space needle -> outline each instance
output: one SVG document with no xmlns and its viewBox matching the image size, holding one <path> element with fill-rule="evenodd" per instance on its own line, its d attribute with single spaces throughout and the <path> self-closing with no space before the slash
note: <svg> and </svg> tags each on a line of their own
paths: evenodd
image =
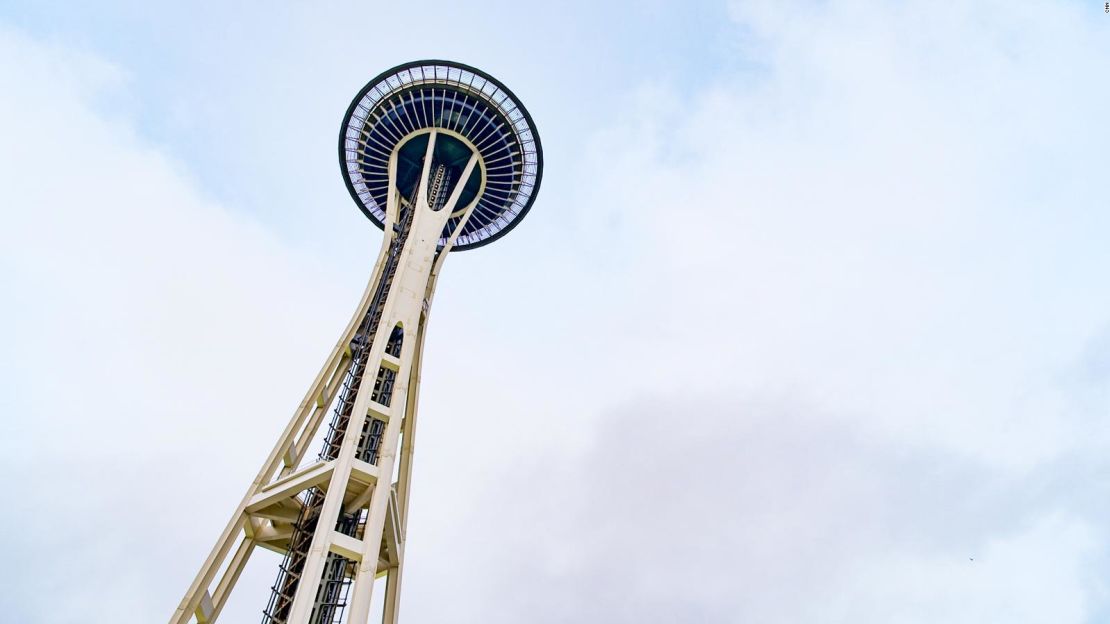
<svg viewBox="0 0 1110 624">
<path fill-rule="evenodd" d="M 327 624 L 368 622 L 376 580 L 385 579 L 382 623 L 396 624 L 401 590 L 423 344 L 435 286 L 448 252 L 472 249 L 495 241 L 516 226 L 534 203 L 542 176 L 543 154 L 534 123 L 518 98 L 502 83 L 476 68 L 453 62 L 428 59 L 396 66 L 371 80 L 354 98 L 342 122 L 337 150 L 345 184 L 358 208 L 384 232 L 381 249 L 357 309 L 170 619 L 171 624 L 216 622 L 249 558 L 260 548 L 280 553 L 281 563 L 262 617 L 263 624 Z M 323 439 L 317 455 L 310 455 L 310 442 Z"/>
</svg>

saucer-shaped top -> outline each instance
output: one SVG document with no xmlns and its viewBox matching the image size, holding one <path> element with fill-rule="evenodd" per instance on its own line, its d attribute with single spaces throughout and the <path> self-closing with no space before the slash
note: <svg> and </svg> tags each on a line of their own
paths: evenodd
<svg viewBox="0 0 1110 624">
<path fill-rule="evenodd" d="M 339 157 L 347 188 L 361 210 L 381 228 L 385 221 L 389 180 L 387 167 L 392 154 L 400 149 L 397 188 L 405 196 L 411 191 L 408 153 L 418 154 L 414 141 L 419 141 L 421 131 L 437 128 L 462 137 L 480 153 L 479 169 L 485 181 L 473 212 L 451 249 L 463 250 L 487 244 L 508 232 L 524 217 L 534 200 L 541 181 L 543 164 L 541 144 L 530 115 L 512 92 L 497 80 L 475 68 L 448 61 L 430 60 L 408 63 L 389 70 L 369 82 L 354 99 L 345 116 L 339 138 Z M 476 176 L 468 185 L 466 198 L 445 225 L 440 242 L 441 246 L 463 217 L 463 208 L 473 200 L 481 182 Z M 458 140 L 445 142 L 467 152 L 459 157 L 469 157 L 470 147 Z"/>
</svg>

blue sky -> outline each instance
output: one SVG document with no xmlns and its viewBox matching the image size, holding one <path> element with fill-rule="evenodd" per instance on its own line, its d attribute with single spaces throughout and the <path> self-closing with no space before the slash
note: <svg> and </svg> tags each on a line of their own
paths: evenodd
<svg viewBox="0 0 1110 624">
<path fill-rule="evenodd" d="M 403 615 L 411 622 L 1098 622 L 1107 620 L 1110 368 L 1110 258 L 1106 147 L 1110 142 L 1110 19 L 1096 2 L 889 3 L 866 0 L 794 4 L 738 0 L 694 3 L 425 3 L 419 38 L 412 7 L 349 3 L 266 5 L 14 2 L 0 9 L 0 186 L 0 285 L 5 291 L 0 470 L 13 478 L 0 539 L 10 565 L 0 572 L 0 607 L 16 622 L 146 622 L 166 618 L 356 303 L 381 238 L 348 198 L 335 161 L 337 127 L 352 95 L 379 71 L 413 58 L 443 57 L 480 66 L 509 85 L 529 108 L 543 136 L 547 168 L 539 199 L 524 223 L 496 245 L 452 256 L 441 281 L 429 336 Z M 276 556 L 249 567 L 225 617 L 234 623 L 258 617 L 277 565 Z"/>
</svg>

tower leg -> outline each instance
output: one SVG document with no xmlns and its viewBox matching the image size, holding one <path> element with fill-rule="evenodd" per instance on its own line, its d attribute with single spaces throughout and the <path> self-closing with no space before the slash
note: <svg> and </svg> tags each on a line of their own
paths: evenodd
<svg viewBox="0 0 1110 624">
<path fill-rule="evenodd" d="M 334 468 L 305 563 L 302 569 L 288 622 L 307 622 L 316 606 L 318 592 L 327 558 L 333 545 L 336 523 L 344 501 L 344 496 L 348 489 L 354 457 L 359 437 L 353 433 L 361 431 L 366 418 L 367 402 L 370 392 L 360 392 L 360 398 L 356 400 L 356 410 L 350 421 L 350 434 L 345 436 Z"/>
<path fill-rule="evenodd" d="M 394 463 L 397 450 L 400 424 L 401 419 L 399 415 L 388 423 L 378 463 L 379 473 L 368 511 L 362 543 L 361 561 L 357 565 L 349 607 L 350 622 L 368 622 L 374 581 L 377 573 L 380 549 L 386 518 L 388 512 Z M 401 394 L 402 400 L 407 390 L 399 384 L 393 392 Z"/>
<path fill-rule="evenodd" d="M 231 589 L 235 585 L 256 545 L 254 540 L 249 537 L 244 537 L 221 579 L 212 595 L 212 611 L 207 617 L 209 622 L 215 622 L 225 605 Z"/>
<path fill-rule="evenodd" d="M 242 504 L 226 527 L 176 610 L 170 620 L 170 624 L 187 624 L 192 618 L 195 612 L 200 608 L 207 590 L 214 578 L 219 567 L 226 558 L 236 537 L 245 522 L 245 517 L 241 510 Z"/>
<path fill-rule="evenodd" d="M 388 571 L 384 601 L 385 601 L 383 613 L 382 624 L 397 624 L 398 619 L 400 590 L 401 578 L 403 566 L 403 562 Z"/>
</svg>

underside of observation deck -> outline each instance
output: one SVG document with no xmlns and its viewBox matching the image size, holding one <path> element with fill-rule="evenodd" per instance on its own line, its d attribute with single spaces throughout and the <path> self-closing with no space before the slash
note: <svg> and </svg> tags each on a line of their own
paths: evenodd
<svg viewBox="0 0 1110 624">
<path fill-rule="evenodd" d="M 534 201 L 542 174 L 543 161 L 541 144 L 530 115 L 504 85 L 473 67 L 441 61 L 423 61 L 400 66 L 380 75 L 365 86 L 349 109 L 340 133 L 339 156 L 351 196 L 363 212 L 380 227 L 384 224 L 388 189 L 388 161 L 394 149 L 415 133 L 430 129 L 439 129 L 466 139 L 480 151 L 486 187 L 473 214 L 456 240 L 452 250 L 464 250 L 487 244 L 508 232 L 524 217 Z M 459 222 L 457 216 L 445 226 L 443 241 Z"/>
</svg>

